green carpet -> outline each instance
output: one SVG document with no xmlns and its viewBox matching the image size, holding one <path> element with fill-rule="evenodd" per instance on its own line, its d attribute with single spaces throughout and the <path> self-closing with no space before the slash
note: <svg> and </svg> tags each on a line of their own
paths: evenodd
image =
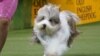
<svg viewBox="0 0 100 56">
<path fill-rule="evenodd" d="M 70 48 L 68 52 L 66 52 L 64 56 L 100 56 L 100 22 L 96 23 L 86 25 L 78 26 L 78 27 L 81 32 L 80 34 L 76 39 L 73 44 L 72 48 Z M 41 45 L 35 44 L 33 45 L 31 41 L 32 33 L 32 29 L 25 29 L 23 30 L 17 30 L 9 31 L 8 38 L 1 54 L 1 56 L 42 56 L 43 52 L 43 49 Z"/>
</svg>

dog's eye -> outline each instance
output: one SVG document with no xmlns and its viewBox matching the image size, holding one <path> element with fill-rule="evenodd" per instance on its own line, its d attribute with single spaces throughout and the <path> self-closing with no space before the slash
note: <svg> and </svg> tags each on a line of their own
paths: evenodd
<svg viewBox="0 0 100 56">
<path fill-rule="evenodd" d="M 51 22 L 53 22 L 53 19 L 48 20 Z"/>
<path fill-rule="evenodd" d="M 41 18 L 37 21 L 41 21 L 44 20 L 45 17 L 43 16 L 44 17 L 39 17 Z"/>
<path fill-rule="evenodd" d="M 50 19 L 49 21 L 54 24 L 58 24 L 59 23 L 59 19 Z"/>
<path fill-rule="evenodd" d="M 41 20 L 44 20 L 45 17 L 43 17 L 45 16 L 41 17 Z"/>
<path fill-rule="evenodd" d="M 59 19 L 55 19 L 54 21 L 57 25 L 59 23 Z"/>
</svg>

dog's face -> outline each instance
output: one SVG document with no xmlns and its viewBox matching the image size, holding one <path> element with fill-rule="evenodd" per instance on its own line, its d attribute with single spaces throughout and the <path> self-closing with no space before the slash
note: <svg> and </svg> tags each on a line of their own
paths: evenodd
<svg viewBox="0 0 100 56">
<path fill-rule="evenodd" d="M 38 14 L 35 20 L 35 26 L 38 30 L 43 32 L 47 35 L 51 35 L 55 33 L 55 32 L 59 30 L 60 26 L 59 12 L 59 8 L 53 5 L 50 6 L 46 5 L 45 6 L 39 9 Z"/>
</svg>

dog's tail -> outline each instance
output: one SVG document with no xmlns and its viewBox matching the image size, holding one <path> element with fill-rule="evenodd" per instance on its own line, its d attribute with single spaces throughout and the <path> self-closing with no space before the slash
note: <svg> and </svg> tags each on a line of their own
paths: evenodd
<svg viewBox="0 0 100 56">
<path fill-rule="evenodd" d="M 76 14 L 69 11 L 64 11 L 60 12 L 60 17 L 64 17 L 60 20 L 64 19 L 62 20 L 65 21 L 67 20 L 68 26 L 69 24 L 71 36 L 69 38 L 68 43 L 67 41 L 69 48 L 71 44 L 76 36 L 79 35 L 79 32 L 76 27 L 76 24 L 80 21 L 78 16 Z"/>
</svg>

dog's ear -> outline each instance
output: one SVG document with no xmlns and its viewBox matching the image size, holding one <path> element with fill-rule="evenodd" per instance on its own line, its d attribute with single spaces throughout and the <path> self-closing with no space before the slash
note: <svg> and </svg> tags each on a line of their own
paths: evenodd
<svg viewBox="0 0 100 56">
<path fill-rule="evenodd" d="M 79 31 L 77 29 L 76 25 L 77 21 L 74 21 L 78 19 L 79 19 L 77 15 L 68 15 L 70 16 L 70 20 L 69 18 L 68 23 L 70 27 L 70 31 L 71 35 L 68 40 L 68 46 L 70 47 L 75 37 L 79 35 Z"/>
</svg>

